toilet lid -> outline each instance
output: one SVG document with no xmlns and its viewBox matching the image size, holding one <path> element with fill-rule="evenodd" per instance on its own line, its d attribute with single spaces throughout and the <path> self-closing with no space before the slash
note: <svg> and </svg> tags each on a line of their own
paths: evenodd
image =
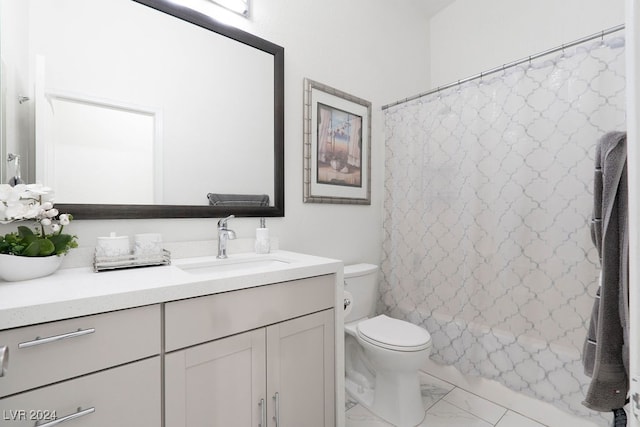
<svg viewBox="0 0 640 427">
<path fill-rule="evenodd" d="M 423 328 L 405 321 L 391 318 L 384 315 L 380 315 L 359 323 L 357 327 L 358 333 L 363 339 L 381 347 L 402 351 L 415 351 L 427 348 L 430 344 L 431 338 L 429 333 Z"/>
</svg>

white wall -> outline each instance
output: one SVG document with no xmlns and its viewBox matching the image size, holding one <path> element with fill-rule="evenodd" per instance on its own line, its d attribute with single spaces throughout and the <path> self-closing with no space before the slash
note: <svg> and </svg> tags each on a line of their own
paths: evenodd
<svg viewBox="0 0 640 427">
<path fill-rule="evenodd" d="M 533 2 L 506 0 L 458 0 L 432 19 L 430 26 L 418 0 L 389 1 L 383 0 L 349 0 L 300 1 L 271 0 L 253 3 L 253 15 L 250 21 L 239 20 L 241 28 L 285 47 L 285 113 L 286 217 L 269 219 L 267 223 L 282 248 L 341 259 L 347 262 L 364 261 L 378 263 L 381 257 L 384 148 L 384 127 L 381 106 L 426 90 L 435 85 L 449 82 L 624 22 L 623 0 L 576 0 Z M 305 76 L 372 102 L 372 206 L 302 204 L 302 89 Z M 94 246 L 96 237 L 114 231 L 123 234 L 160 231 L 167 241 L 205 240 L 216 237 L 215 219 L 154 220 L 75 221 L 68 229 L 79 236 L 81 246 Z M 240 237 L 252 238 L 258 219 L 234 219 L 230 223 Z M 0 231 L 13 228 L 5 225 Z"/>
<path fill-rule="evenodd" d="M 624 23 L 624 0 L 541 0 L 537 1 L 519 0 L 457 0 L 431 20 L 430 38 L 431 42 L 431 88 L 444 85 L 546 50 Z"/>
<path fill-rule="evenodd" d="M 364 261 L 378 263 L 381 258 L 384 137 L 381 106 L 424 89 L 429 81 L 428 56 L 428 18 L 411 7 L 415 0 L 405 0 L 400 4 L 383 0 L 325 0 L 321 2 L 306 0 L 272 0 L 253 2 L 252 20 L 240 23 L 243 29 L 285 47 L 285 143 L 286 217 L 267 219 L 271 234 L 279 238 L 281 248 L 340 259 L 346 262 Z M 372 102 L 372 206 L 303 204 L 302 175 L 303 168 L 302 145 L 303 79 L 307 77 Z M 211 239 L 216 237 L 216 219 L 173 219 L 169 220 L 149 220 L 75 221 L 64 230 L 78 234 L 81 246 L 94 246 L 96 237 L 115 231 L 120 235 L 154 231 L 162 233 L 166 241 L 182 241 Z M 254 218 L 230 220 L 230 227 L 236 230 L 238 237 L 253 238 L 258 221 Z M 0 231 L 9 230 L 14 226 L 3 226 Z"/>
<path fill-rule="evenodd" d="M 304 252 L 333 257 L 349 262 L 363 261 L 379 263 L 381 257 L 384 150 L 384 125 L 381 107 L 405 95 L 418 92 L 428 84 L 428 20 L 411 6 L 421 1 L 406 0 L 390 2 L 386 0 L 327 1 L 299 0 L 294 2 L 283 0 L 273 0 L 266 2 L 253 2 L 255 33 L 285 47 L 285 112 L 286 216 L 278 233 L 281 238 L 281 246 Z M 302 203 L 303 188 L 302 183 L 302 97 L 304 76 L 372 102 L 372 206 L 346 206 Z"/>
</svg>

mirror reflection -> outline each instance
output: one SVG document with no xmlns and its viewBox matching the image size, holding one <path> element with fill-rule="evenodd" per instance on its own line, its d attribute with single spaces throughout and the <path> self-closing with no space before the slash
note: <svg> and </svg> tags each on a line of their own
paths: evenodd
<svg viewBox="0 0 640 427">
<path fill-rule="evenodd" d="M 26 181 L 41 181 L 54 188 L 58 204 L 129 206 L 147 205 L 180 206 L 180 216 L 189 216 L 188 206 L 209 206 L 215 202 L 227 209 L 237 206 L 266 206 L 281 210 L 276 163 L 281 162 L 279 158 L 278 92 L 273 86 L 280 78 L 274 53 L 214 32 L 215 21 L 164 1 L 150 0 L 3 0 L 0 4 L 0 51 L 2 58 L 0 113 L 3 159 L 10 154 L 21 156 L 21 178 Z M 14 164 L 4 161 L 3 182 L 8 182 L 16 172 Z M 190 20 L 196 25 L 139 3 L 145 3 Z M 200 208 L 192 216 L 217 216 Z M 269 42 L 255 38 L 269 47 Z"/>
</svg>

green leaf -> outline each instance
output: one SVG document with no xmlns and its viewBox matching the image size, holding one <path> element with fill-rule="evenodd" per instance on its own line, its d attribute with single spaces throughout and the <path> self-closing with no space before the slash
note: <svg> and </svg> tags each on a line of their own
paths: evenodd
<svg viewBox="0 0 640 427">
<path fill-rule="evenodd" d="M 39 256 L 40 248 L 40 243 L 36 241 L 31 243 L 24 249 L 20 255 L 27 256 L 33 256 L 31 257 Z"/>
<path fill-rule="evenodd" d="M 45 238 L 46 239 L 37 239 L 28 244 L 21 255 L 28 256 L 46 256 L 54 254 L 55 250 L 55 246 L 50 240 Z"/>
<path fill-rule="evenodd" d="M 28 227 L 24 226 L 18 226 L 18 233 L 19 237 L 23 239 L 27 244 L 29 244 L 37 240 L 38 236 Z"/>
<path fill-rule="evenodd" d="M 40 250 L 40 255 L 38 256 L 46 256 L 50 255 L 55 254 L 55 248 L 56 250 L 54 243 L 50 240 L 46 238 L 44 239 L 39 239 L 39 241 L 41 245 Z"/>
<path fill-rule="evenodd" d="M 56 254 L 60 254 L 65 253 L 68 249 L 68 247 L 74 247 L 71 242 L 74 236 L 67 234 L 60 234 L 58 235 L 53 235 L 48 238 L 53 244 L 55 248 L 54 250 Z"/>
<path fill-rule="evenodd" d="M 40 235 L 37 229 L 35 231 L 31 228 L 24 226 L 19 226 L 17 232 L 9 233 L 0 236 L 0 253 L 5 254 L 14 254 L 20 256 L 40 257 L 54 255 L 62 255 L 68 252 L 70 249 L 78 247 L 77 236 L 59 233 L 59 234 L 54 233 L 49 235 Z"/>
</svg>

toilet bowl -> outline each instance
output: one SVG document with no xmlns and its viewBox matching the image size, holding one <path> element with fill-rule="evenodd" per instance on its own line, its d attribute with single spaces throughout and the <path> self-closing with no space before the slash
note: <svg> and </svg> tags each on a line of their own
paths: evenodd
<svg viewBox="0 0 640 427">
<path fill-rule="evenodd" d="M 431 337 L 425 329 L 410 323 L 383 315 L 374 316 L 377 295 L 376 266 L 365 264 L 345 267 L 345 289 L 350 296 L 352 308 L 345 318 L 345 380 L 347 391 L 353 398 L 376 415 L 398 427 L 415 426 L 421 423 L 425 415 L 425 410 L 421 395 L 418 370 L 429 356 L 431 347 Z"/>
</svg>

